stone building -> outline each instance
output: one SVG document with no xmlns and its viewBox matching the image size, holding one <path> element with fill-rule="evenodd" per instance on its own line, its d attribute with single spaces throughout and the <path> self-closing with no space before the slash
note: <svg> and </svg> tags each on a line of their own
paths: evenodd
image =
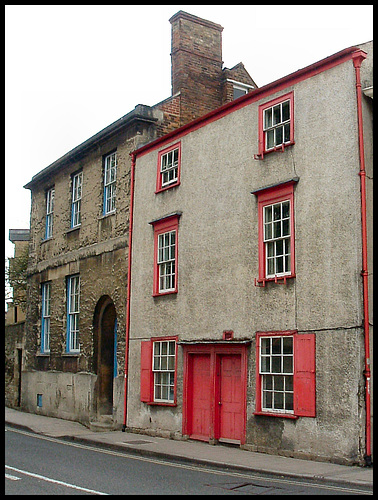
<svg viewBox="0 0 378 500">
<path fill-rule="evenodd" d="M 360 46 L 348 48 L 262 87 L 142 147 L 133 152 L 133 184 L 129 287 L 130 319 L 126 330 L 128 382 L 124 425 L 136 431 L 158 435 L 237 444 L 248 450 L 343 463 L 372 463 L 372 352 L 373 318 L 372 185 L 373 171 L 372 106 L 373 88 L 372 73 L 373 43 L 369 42 Z"/>
<path fill-rule="evenodd" d="M 21 375 L 25 341 L 25 313 L 24 308 L 18 299 L 23 298 L 23 291 L 13 289 L 13 297 L 11 302 L 7 302 L 7 310 L 5 316 L 5 401 L 8 406 L 13 407 L 19 407 L 21 403 Z M 29 229 L 9 229 L 9 239 L 14 245 L 14 257 L 10 259 L 9 266 L 11 267 L 16 259 L 20 258 L 24 259 L 28 251 L 29 233 Z"/>
<path fill-rule="evenodd" d="M 32 196 L 28 278 L 28 306 L 26 318 L 26 348 L 22 379 L 22 408 L 27 411 L 92 423 L 93 428 L 102 421 L 117 429 L 122 423 L 124 417 L 125 355 L 125 336 L 127 312 L 127 300 L 130 180 L 130 152 L 239 96 L 255 89 L 256 85 L 241 63 L 230 69 L 222 68 L 222 26 L 179 10 L 170 20 L 172 32 L 172 95 L 152 107 L 139 104 L 134 109 L 39 172 L 26 185 Z"/>
</svg>

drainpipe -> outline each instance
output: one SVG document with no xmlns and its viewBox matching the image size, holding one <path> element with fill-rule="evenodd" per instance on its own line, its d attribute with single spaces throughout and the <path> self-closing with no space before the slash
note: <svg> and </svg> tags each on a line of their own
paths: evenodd
<svg viewBox="0 0 378 500">
<path fill-rule="evenodd" d="M 364 458 L 367 466 L 371 466 L 371 410 L 370 387 L 371 374 L 370 367 L 369 325 L 368 290 L 368 269 L 367 246 L 367 225 L 366 202 L 366 177 L 364 153 L 363 125 L 362 114 L 362 97 L 360 71 L 361 63 L 366 57 L 366 52 L 359 50 L 352 54 L 356 77 L 357 110 L 358 116 L 359 155 L 360 161 L 360 172 L 359 170 L 361 189 L 361 211 L 362 233 L 362 269 L 361 274 L 363 278 L 363 297 L 364 319 L 365 364 L 364 374 L 366 381 L 365 386 L 366 398 L 365 396 L 366 408 L 366 453 Z"/>
<path fill-rule="evenodd" d="M 130 153 L 131 157 L 131 168 L 130 191 L 129 233 L 129 241 L 128 264 L 127 291 L 126 325 L 125 342 L 125 358 L 124 381 L 124 418 L 122 432 L 125 432 L 127 419 L 127 401 L 128 379 L 129 344 L 130 320 L 130 307 L 131 285 L 131 271 L 132 249 L 132 240 L 133 218 L 134 190 L 134 178 L 136 157 L 135 153 Z"/>
</svg>

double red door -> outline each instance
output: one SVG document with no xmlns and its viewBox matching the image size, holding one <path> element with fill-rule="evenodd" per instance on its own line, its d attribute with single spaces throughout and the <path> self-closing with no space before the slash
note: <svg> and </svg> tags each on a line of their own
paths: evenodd
<svg viewBox="0 0 378 500">
<path fill-rule="evenodd" d="M 234 352 L 223 351 L 218 347 L 208 346 L 207 352 L 187 352 L 186 357 L 184 381 L 184 394 L 186 398 L 184 406 L 184 434 L 188 434 L 191 438 L 208 441 L 212 438 L 226 442 L 243 443 L 245 435 L 246 380 L 245 373 L 246 356 L 242 348 L 233 350 Z"/>
</svg>

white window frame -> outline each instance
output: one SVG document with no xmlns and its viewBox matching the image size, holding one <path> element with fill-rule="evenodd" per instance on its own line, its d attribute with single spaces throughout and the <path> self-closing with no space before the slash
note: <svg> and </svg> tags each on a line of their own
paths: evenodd
<svg viewBox="0 0 378 500">
<path fill-rule="evenodd" d="M 45 239 L 50 239 L 53 235 L 53 218 L 54 204 L 55 190 L 56 189 L 52 188 L 46 192 L 46 216 L 45 235 Z"/>
<path fill-rule="evenodd" d="M 176 230 L 173 230 L 158 234 L 158 246 L 157 250 L 158 280 L 159 292 L 165 292 L 174 291 L 176 288 Z"/>
<path fill-rule="evenodd" d="M 51 296 L 51 282 L 46 282 L 42 284 L 42 293 L 41 328 L 41 353 L 50 353 L 50 318 Z"/>
<path fill-rule="evenodd" d="M 71 228 L 77 227 L 81 225 L 81 209 L 82 187 L 82 182 L 83 176 L 81 171 L 72 177 L 72 198 L 71 221 Z"/>
<path fill-rule="evenodd" d="M 290 143 L 291 123 L 291 103 L 290 99 L 285 99 L 285 100 L 263 110 L 263 130 L 265 133 L 265 151 L 269 151 L 284 144 Z M 284 119 L 283 112 L 283 104 L 287 104 L 289 116 L 288 118 Z M 282 137 L 280 141 L 280 134 L 282 134 Z"/>
<path fill-rule="evenodd" d="M 160 166 L 161 184 L 161 188 L 167 187 L 172 184 L 176 184 L 178 181 L 179 154 L 179 146 L 161 155 Z"/>
<path fill-rule="evenodd" d="M 116 185 L 117 163 L 117 151 L 105 156 L 104 177 L 104 200 L 103 211 L 104 215 L 114 212 L 116 208 L 115 201 L 116 203 Z"/>
<path fill-rule="evenodd" d="M 286 199 L 272 204 L 263 206 L 263 234 L 265 250 L 265 260 L 266 278 L 271 278 L 277 276 L 291 275 L 291 212 L 292 212 L 290 200 Z M 288 203 L 288 213 L 283 211 Z M 269 209 L 272 217 L 267 217 Z M 277 213 L 278 207 L 280 212 L 279 217 Z M 282 261 L 282 267 L 280 264 Z M 276 270 L 280 268 L 282 270 Z"/>
<path fill-rule="evenodd" d="M 160 340 L 158 341 L 153 341 L 152 363 L 154 394 L 154 402 L 170 403 L 174 403 L 175 399 L 175 379 L 176 357 L 176 340 Z"/>
<path fill-rule="evenodd" d="M 80 298 L 80 276 L 78 275 L 68 276 L 67 283 L 67 340 L 66 351 L 71 353 L 76 352 L 80 352 L 79 335 Z"/>
<path fill-rule="evenodd" d="M 261 378 L 261 407 L 262 411 L 272 413 L 283 413 L 294 414 L 294 337 L 290 335 L 279 336 L 276 335 L 272 336 L 260 336 L 259 371 Z"/>
</svg>

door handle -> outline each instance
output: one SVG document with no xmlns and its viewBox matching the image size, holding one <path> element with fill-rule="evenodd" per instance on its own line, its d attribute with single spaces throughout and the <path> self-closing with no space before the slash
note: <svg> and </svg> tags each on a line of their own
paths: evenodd
<svg viewBox="0 0 378 500">
<path fill-rule="evenodd" d="M 217 403 L 220 405 L 223 403 L 220 401 Z"/>
</svg>

